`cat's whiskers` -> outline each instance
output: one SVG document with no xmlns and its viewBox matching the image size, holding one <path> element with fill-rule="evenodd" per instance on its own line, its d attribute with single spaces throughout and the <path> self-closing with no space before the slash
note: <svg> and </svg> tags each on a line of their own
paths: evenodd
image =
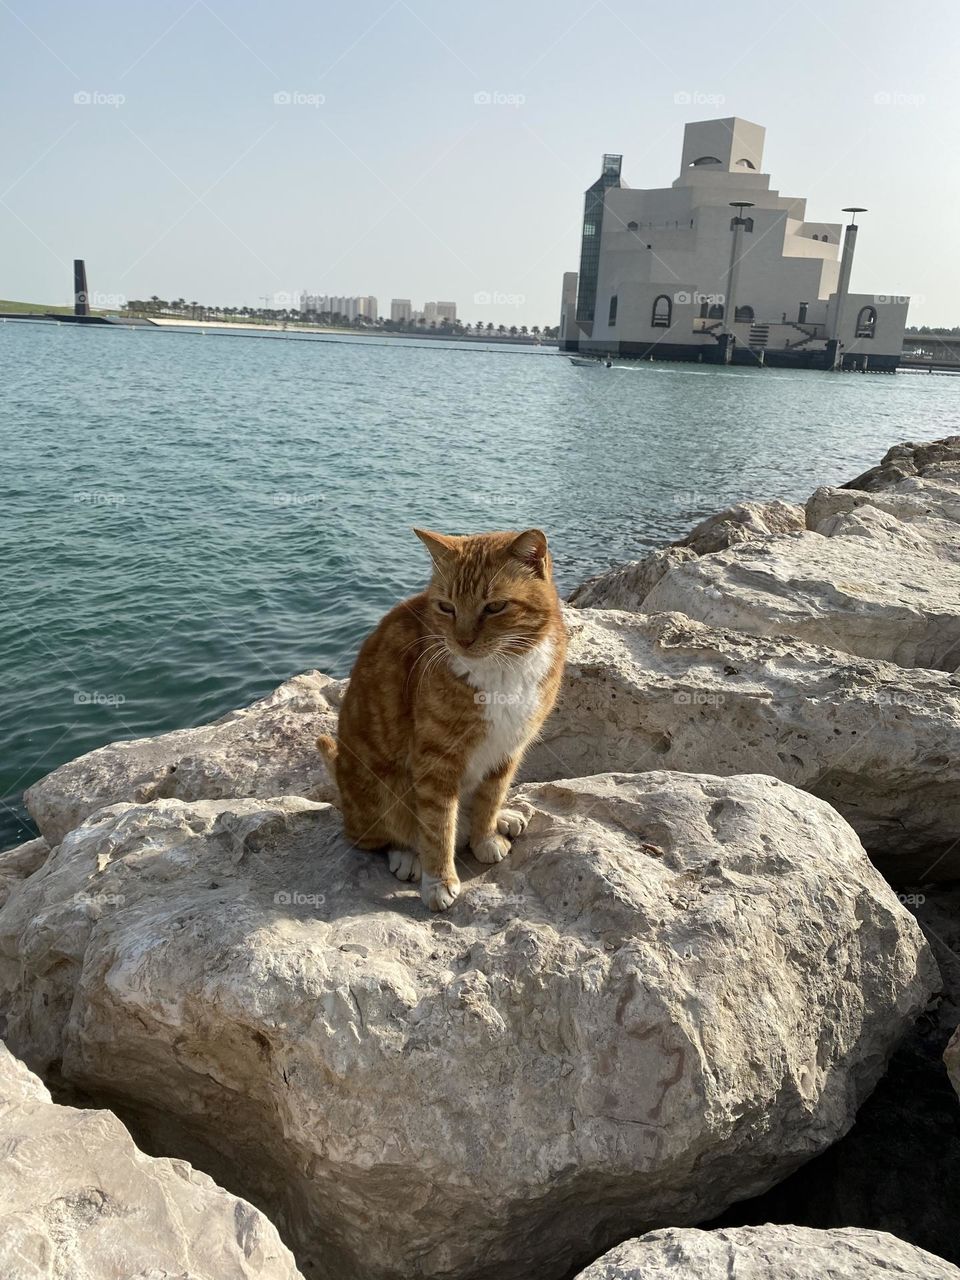
<svg viewBox="0 0 960 1280">
<path fill-rule="evenodd" d="M 446 640 L 440 636 L 425 647 L 412 664 L 407 677 L 407 684 L 413 676 L 418 665 L 422 662 L 424 663 L 423 671 L 428 669 L 434 657 L 444 652 L 447 648 Z M 417 687 L 418 694 L 422 681 L 422 675 Z"/>
<path fill-rule="evenodd" d="M 428 641 L 445 640 L 445 637 L 440 633 L 428 633 L 417 637 L 406 645 L 399 651 L 401 656 L 405 654 L 412 648 L 418 644 Z"/>
<path fill-rule="evenodd" d="M 445 643 L 437 650 L 433 651 L 430 658 L 423 668 L 417 687 L 417 697 L 419 697 L 424 680 L 436 669 L 445 656 L 449 651 Z"/>
</svg>

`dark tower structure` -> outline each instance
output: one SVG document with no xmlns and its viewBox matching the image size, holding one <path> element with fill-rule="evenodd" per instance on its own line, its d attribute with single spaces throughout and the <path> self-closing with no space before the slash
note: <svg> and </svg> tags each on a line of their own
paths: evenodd
<svg viewBox="0 0 960 1280">
<path fill-rule="evenodd" d="M 586 335 L 590 335 L 595 314 L 596 296 L 605 195 L 608 189 L 622 186 L 621 175 L 622 155 L 604 154 L 601 177 L 585 193 L 584 212 L 576 316 L 577 325 Z"/>
<path fill-rule="evenodd" d="M 74 314 L 78 317 L 90 317 L 90 310 L 85 265 L 84 260 L 74 260 Z"/>
</svg>

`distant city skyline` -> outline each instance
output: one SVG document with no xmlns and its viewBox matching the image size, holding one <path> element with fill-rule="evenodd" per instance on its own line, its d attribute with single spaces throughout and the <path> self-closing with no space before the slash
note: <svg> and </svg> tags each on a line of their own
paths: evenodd
<svg viewBox="0 0 960 1280">
<path fill-rule="evenodd" d="M 456 322 L 458 318 L 457 304 L 452 301 L 426 301 L 421 309 L 414 309 L 410 298 L 391 298 L 389 316 L 379 309 L 378 300 L 375 295 L 338 295 L 313 293 L 305 289 L 292 301 L 302 313 L 313 311 L 339 314 L 352 321 L 362 316 L 371 319 L 384 318 L 396 322 L 422 319 L 429 323 Z M 280 306 L 290 306 L 290 300 L 284 295 L 280 295 Z"/>
<path fill-rule="evenodd" d="M 380 297 L 453 300 L 461 317 L 542 325 L 559 317 L 559 279 L 578 254 L 583 195 L 604 152 L 624 154 L 624 182 L 646 190 L 670 183 L 685 122 L 721 115 L 764 121 L 769 132 L 768 172 L 790 176 L 784 195 L 807 194 L 810 219 L 837 224 L 844 205 L 866 205 L 852 288 L 879 280 L 911 300 L 910 324 L 957 324 L 960 264 L 943 248 L 953 242 L 952 210 L 960 199 L 954 71 L 960 13 L 941 7 L 934 24 L 908 21 L 893 0 L 853 0 L 827 13 L 781 0 L 740 0 L 735 9 L 712 9 L 690 0 L 659 8 L 609 0 L 444 6 L 437 0 L 385 0 L 351 9 L 284 0 L 266 9 L 250 0 L 185 0 L 174 7 L 129 6 L 113 0 L 82 8 L 61 0 L 12 0 L 0 7 L 0 103 L 9 122 L 0 186 L 0 296 L 52 304 L 68 302 L 71 259 L 85 257 L 93 290 L 114 298 L 183 295 L 231 305 L 262 305 L 263 296 L 299 294 L 305 274 L 339 297 L 370 281 Z"/>
</svg>

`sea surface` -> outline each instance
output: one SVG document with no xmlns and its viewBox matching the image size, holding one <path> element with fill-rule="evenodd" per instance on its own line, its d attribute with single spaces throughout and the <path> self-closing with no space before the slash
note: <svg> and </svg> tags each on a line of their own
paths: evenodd
<svg viewBox="0 0 960 1280">
<path fill-rule="evenodd" d="M 411 525 L 456 532 L 541 526 L 548 531 L 563 591 L 591 574 L 684 534 L 696 520 L 738 499 L 778 497 L 803 501 L 817 485 L 843 482 L 877 461 L 892 443 L 960 432 L 960 379 L 922 375 L 872 376 L 651 364 L 626 369 L 576 368 L 552 349 L 375 338 L 313 338 L 96 328 L 7 322 L 0 329 L 0 848 L 32 834 L 19 801 L 23 788 L 64 761 L 103 743 L 204 722 L 262 695 L 295 672 L 314 667 L 346 675 L 360 641 L 390 605 L 425 584 L 428 558 Z"/>
</svg>

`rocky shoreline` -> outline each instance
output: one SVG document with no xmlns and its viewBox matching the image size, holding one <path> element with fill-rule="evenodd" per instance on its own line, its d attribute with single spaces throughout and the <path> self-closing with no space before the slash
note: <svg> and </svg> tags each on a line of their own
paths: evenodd
<svg viewBox="0 0 960 1280">
<path fill-rule="evenodd" d="M 8 1054 L 0 1059 L 0 1133 L 9 1156 L 0 1203 L 0 1274 L 111 1276 L 118 1249 L 153 1253 L 137 1274 L 227 1278 L 545 1280 L 728 1276 L 732 1258 L 758 1276 L 960 1276 L 953 1218 L 960 1181 L 960 1077 L 960 921 L 956 913 L 960 852 L 960 438 L 892 448 L 879 465 L 842 488 L 819 489 L 806 504 L 744 503 L 705 521 L 680 543 L 598 576 L 574 591 L 567 612 L 571 643 L 563 695 L 526 763 L 516 798 L 532 819 L 507 861 L 489 868 L 462 857 L 463 896 L 447 916 L 431 918 L 379 860 L 346 847 L 314 738 L 334 728 L 345 683 L 311 671 L 210 725 L 103 747 L 57 769 L 25 793 L 41 836 L 0 855 L 0 1015 Z"/>
</svg>

